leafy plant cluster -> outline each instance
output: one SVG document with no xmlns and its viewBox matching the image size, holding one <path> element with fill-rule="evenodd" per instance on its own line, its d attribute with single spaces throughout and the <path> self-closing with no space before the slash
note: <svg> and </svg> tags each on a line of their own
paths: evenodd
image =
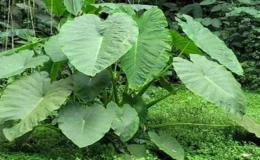
<svg viewBox="0 0 260 160">
<path fill-rule="evenodd" d="M 249 0 L 225 1 L 207 0 L 201 1 L 203 2 L 192 3 L 182 6 L 176 3 L 165 3 L 164 5 L 166 10 L 165 13 L 171 22 L 171 28 L 178 28 L 178 25 L 175 23 L 173 13 L 177 13 L 188 14 L 194 17 L 197 21 L 201 22 L 204 26 L 209 27 L 211 31 L 225 41 L 228 46 L 234 51 L 242 65 L 245 71 L 244 76 L 237 77 L 240 83 L 249 88 L 255 90 L 259 90 L 260 86 L 259 76 L 260 72 L 259 68 L 260 68 L 259 60 L 260 56 L 259 47 L 260 47 L 259 42 L 260 9 L 260 5 L 259 1 Z"/>
<path fill-rule="evenodd" d="M 13 79 L 5 87 L 0 100 L 0 122 L 3 135 L 7 140 L 12 141 L 18 138 L 25 138 L 33 131 L 36 126 L 49 124 L 59 128 L 66 137 L 81 148 L 91 145 L 102 139 L 113 142 L 120 141 L 127 145 L 127 149 L 131 154 L 145 157 L 146 148 L 153 144 L 173 158 L 178 159 L 184 159 L 184 152 L 177 140 L 163 132 L 157 133 L 147 126 L 147 116 L 149 108 L 170 95 L 178 93 L 164 77 L 167 71 L 173 67 L 178 76 L 189 90 L 226 111 L 232 119 L 249 131 L 260 137 L 259 126 L 245 114 L 247 102 L 239 83 L 235 79 L 231 73 L 243 76 L 243 71 L 234 53 L 217 36 L 191 17 L 185 14 L 176 16 L 175 20 L 187 36 L 180 35 L 177 30 L 169 29 L 167 20 L 163 12 L 155 6 L 131 4 L 100 3 L 96 4 L 90 1 L 66 0 L 62 1 L 46 0 L 44 4 L 51 18 L 59 21 L 54 35 L 49 37 L 30 37 L 31 41 L 12 49 L 0 53 L 0 76 L 1 80 Z M 143 99 L 143 95 L 157 80 L 169 93 L 147 104 Z M 137 143 L 133 137 L 142 134 L 145 140 Z M 178 51 L 178 55 L 172 53 Z"/>
</svg>

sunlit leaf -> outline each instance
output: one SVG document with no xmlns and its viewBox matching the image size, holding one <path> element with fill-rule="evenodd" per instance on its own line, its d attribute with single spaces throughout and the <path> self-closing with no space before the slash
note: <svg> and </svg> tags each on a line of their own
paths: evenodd
<svg viewBox="0 0 260 160">
<path fill-rule="evenodd" d="M 105 69 L 114 63 L 130 49 L 136 41 L 138 33 L 138 29 L 136 24 L 131 17 L 127 15 L 122 13 L 118 13 L 110 16 L 104 21 L 99 18 L 98 16 L 89 14 L 78 17 L 64 24 L 61 29 L 59 34 L 60 38 L 60 42 L 62 49 L 64 53 L 68 58 L 71 64 L 75 66 L 75 68 L 86 75 L 93 76 L 98 73 Z"/>
<path fill-rule="evenodd" d="M 203 56 L 192 54 L 194 55 L 190 55 L 191 61 L 186 60 L 178 57 L 174 58 L 173 64 L 178 76 L 189 90 L 198 95 L 202 97 L 208 101 L 215 104 L 217 106 L 224 108 L 228 113 L 233 114 L 239 117 L 245 113 L 245 108 L 247 104 L 246 99 L 241 89 L 240 85 L 229 71 L 227 71 L 225 67 L 215 62 L 209 60 Z"/>
<path fill-rule="evenodd" d="M 43 63 L 48 61 L 49 59 L 48 57 L 43 55 L 41 56 L 33 57 L 34 53 L 33 51 L 25 50 L 23 50 L 18 53 L 10 55 L 11 56 L 4 56 L 0 57 L 0 79 L 3 78 L 7 78 L 21 73 L 27 69 L 30 68 L 35 68 L 38 66 L 43 64 Z"/>
<path fill-rule="evenodd" d="M 40 72 L 42 73 L 35 72 L 34 74 L 22 77 L 14 82 L 10 85 L 4 91 L 2 96 L 0 100 L 0 124 L 6 121 L 11 120 L 20 120 L 18 124 L 17 124 L 11 128 L 4 129 L 4 134 L 8 140 L 12 141 L 16 138 L 21 136 L 26 133 L 30 131 L 42 121 L 46 119 L 49 114 L 55 110 L 59 109 L 60 107 L 65 101 L 70 94 L 72 90 L 71 79 L 66 79 L 55 82 L 51 84 L 46 72 Z"/>
</svg>

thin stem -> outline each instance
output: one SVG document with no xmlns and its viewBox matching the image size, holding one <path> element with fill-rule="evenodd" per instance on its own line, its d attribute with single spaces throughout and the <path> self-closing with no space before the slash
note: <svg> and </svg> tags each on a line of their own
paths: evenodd
<svg viewBox="0 0 260 160">
<path fill-rule="evenodd" d="M 172 63 L 170 63 L 167 67 L 156 76 L 155 75 L 154 79 L 147 84 L 142 87 L 139 91 L 137 95 L 138 96 L 142 96 L 146 91 L 156 80 L 162 76 L 172 67 Z"/>
<path fill-rule="evenodd" d="M 184 52 L 185 49 L 189 46 L 190 42 L 186 44 L 184 48 L 183 48 L 181 52 L 178 56 L 179 57 L 181 57 Z"/>
<path fill-rule="evenodd" d="M 180 123 L 170 122 L 166 122 L 168 123 L 158 124 L 152 125 L 148 125 L 149 128 L 154 128 L 152 129 L 159 128 L 168 127 L 180 125 L 196 126 L 201 126 L 216 127 L 235 127 L 238 125 L 234 125 L 220 124 L 211 124 L 195 123 Z"/>
<path fill-rule="evenodd" d="M 147 104 L 148 108 L 148 109 L 161 101 L 167 98 L 173 94 L 177 93 L 175 92 L 177 91 L 172 91 L 174 92 L 171 92 L 163 96 L 158 98 L 159 99 L 156 99 L 151 102 Z"/>
<path fill-rule="evenodd" d="M 116 76 L 114 72 L 113 71 L 112 67 L 109 67 L 110 72 L 111 76 L 112 83 L 113 89 L 112 90 L 114 97 L 115 102 L 118 104 L 119 102 L 119 100 L 117 92 L 117 87 Z"/>
</svg>

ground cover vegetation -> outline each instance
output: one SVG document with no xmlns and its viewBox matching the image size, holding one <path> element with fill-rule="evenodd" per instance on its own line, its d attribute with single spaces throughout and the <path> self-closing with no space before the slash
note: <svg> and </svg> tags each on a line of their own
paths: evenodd
<svg viewBox="0 0 260 160">
<path fill-rule="evenodd" d="M 235 77 L 239 79 L 245 86 L 257 89 L 259 80 L 258 63 L 259 54 L 258 33 L 259 13 L 258 2 L 240 0 L 236 3 L 207 0 L 198 3 L 176 2 L 156 1 L 157 5 L 150 5 L 146 2 L 109 3 L 96 1 L 63 0 L 65 1 L 41 0 L 14 1 L 1 1 L 1 26 L 3 31 L 0 35 L 1 39 L 0 66 L 1 71 L 0 126 L 1 132 L 0 136 L 4 145 L 1 146 L 2 157 L 6 157 L 9 149 L 33 152 L 42 147 L 52 146 L 63 152 L 68 149 L 76 153 L 62 154 L 61 157 L 54 153 L 41 152 L 31 156 L 40 159 L 58 157 L 68 159 L 96 159 L 117 159 L 131 157 L 151 159 L 209 159 L 209 153 L 218 158 L 230 158 L 238 159 L 258 157 L 258 147 L 245 137 L 239 137 L 244 133 L 256 139 L 260 136 L 260 130 L 257 118 L 257 99 L 252 102 L 247 100 L 247 95 L 251 101 L 251 92 L 245 95 Z M 214 152 L 206 149 L 208 144 L 198 143 L 193 138 L 203 139 L 203 132 L 190 133 L 196 129 L 202 129 L 206 127 L 225 127 L 217 132 L 226 135 L 218 138 L 225 140 L 232 145 L 243 148 L 243 154 L 230 154 L 220 155 L 225 151 Z M 195 102 L 188 107 L 182 102 L 190 102 L 182 95 L 184 91 L 187 96 L 194 98 Z M 192 92 L 187 92 L 183 87 L 172 85 L 172 78 L 176 79 Z M 194 116 L 193 121 L 183 122 L 181 117 Z M 173 134 L 175 130 L 184 132 L 183 137 Z M 51 133 L 46 140 L 36 141 Z M 168 103 L 165 108 L 160 105 L 163 101 Z M 7 158 L 19 158 L 16 153 Z M 211 114 L 220 120 L 212 121 Z M 172 108 L 170 104 L 184 106 Z M 240 138 L 245 144 L 239 142 L 234 138 Z M 237 57 L 245 64 L 241 66 Z M 246 111 L 248 104 L 253 108 Z M 191 129 L 182 126 L 195 126 Z M 229 48 L 224 44 L 223 40 L 228 43 Z M 205 16 L 211 13 L 213 18 Z M 172 119 L 176 113 L 178 119 Z M 211 140 L 211 149 L 215 145 Z M 163 89 L 154 89 L 154 85 L 158 87 Z M 92 148 L 100 148 L 96 152 Z M 252 95 L 259 98 L 257 93 Z M 232 132 L 226 133 L 227 128 Z M 247 56 L 244 52 L 251 52 Z M 174 101 L 179 96 L 180 100 Z M 228 6 L 225 10 L 223 5 Z"/>
</svg>

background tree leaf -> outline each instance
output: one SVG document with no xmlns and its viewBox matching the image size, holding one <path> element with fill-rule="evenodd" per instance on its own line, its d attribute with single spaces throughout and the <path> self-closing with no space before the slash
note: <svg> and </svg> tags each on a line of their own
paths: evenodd
<svg viewBox="0 0 260 160">
<path fill-rule="evenodd" d="M 50 37 L 48 41 L 46 41 L 44 45 L 44 49 L 46 53 L 51 59 L 53 62 L 57 62 L 67 60 L 67 57 L 66 56 L 61 49 L 59 42 L 59 36 L 57 35 Z"/>
<path fill-rule="evenodd" d="M 87 75 L 92 76 L 101 71 L 105 69 L 114 63 L 130 49 L 136 41 L 138 30 L 136 23 L 131 17 L 125 14 L 122 13 L 109 16 L 104 22 L 98 16 L 89 14 L 90 15 L 84 15 L 66 23 L 62 27 L 60 33 L 60 42 L 62 49 L 64 53 L 68 58 L 72 65 L 81 72 Z"/>
<path fill-rule="evenodd" d="M 151 139 L 151 141 L 155 143 L 159 148 L 159 149 L 163 151 L 173 158 L 177 160 L 184 160 L 184 151 L 183 149 L 177 140 L 169 135 L 163 132 L 162 132 L 158 134 L 154 132 L 148 132 L 148 134 Z"/>
<path fill-rule="evenodd" d="M 111 128 L 114 130 L 115 134 L 119 136 L 122 141 L 125 142 L 131 139 L 137 131 L 139 127 L 139 118 L 137 113 L 136 110 L 129 105 L 128 104 L 124 104 L 123 107 L 120 108 L 116 103 L 112 101 L 113 102 L 108 103 L 107 108 L 113 117 L 112 126 Z"/>
<path fill-rule="evenodd" d="M 14 82 L 5 89 L 1 98 L 0 103 L 0 123 L 10 120 L 20 120 L 20 122 L 11 128 L 4 129 L 4 134 L 8 140 L 12 141 L 16 138 L 21 136 L 26 133 L 30 131 L 49 115 L 53 111 L 59 109 L 60 107 L 65 101 L 70 94 L 72 90 L 71 79 L 66 79 L 55 82 L 51 84 L 46 72 L 40 72 L 42 73 L 35 72 L 34 74 L 27 76 L 22 77 L 18 80 Z"/>
<path fill-rule="evenodd" d="M 192 54 L 194 55 L 190 55 L 192 62 L 178 57 L 174 58 L 173 64 L 178 76 L 189 90 L 198 95 L 217 106 L 224 108 L 227 112 L 235 115 L 239 117 L 245 113 L 245 108 L 247 104 L 246 99 L 241 89 L 240 85 L 229 71 L 227 71 L 225 67 L 209 60 L 203 56 Z"/>
<path fill-rule="evenodd" d="M 177 20 L 179 24 L 188 37 L 200 48 L 214 59 L 216 60 L 233 72 L 239 75 L 243 75 L 243 70 L 235 55 L 232 50 L 227 47 L 222 40 L 219 39 L 219 38 L 206 28 L 205 28 L 198 22 L 197 22 L 191 17 L 187 15 L 183 15 L 187 22 L 181 21 L 181 20 L 177 18 Z"/>
<path fill-rule="evenodd" d="M 168 30 L 166 29 L 167 25 L 166 19 L 162 11 L 158 9 L 150 9 L 144 13 L 141 17 L 133 17 L 137 23 L 139 28 L 139 32 L 138 39 L 132 49 L 124 55 L 121 59 L 121 66 L 127 77 L 129 83 L 129 87 L 133 89 L 137 89 L 150 81 L 165 67 L 169 59 L 169 54 L 165 51 L 169 51 L 171 49 L 170 44 L 170 39 Z"/>
<path fill-rule="evenodd" d="M 108 70 L 105 70 L 97 74 L 93 77 L 88 76 L 80 72 L 76 72 L 73 76 L 73 80 L 74 88 L 75 93 L 82 99 L 87 102 L 93 100 L 107 87 L 111 84 L 111 75 Z"/>
<path fill-rule="evenodd" d="M 1 69 L 0 75 L 0 79 L 3 78 L 7 78 L 21 73 L 25 70 L 29 68 L 35 68 L 39 65 L 42 65 L 43 63 L 48 61 L 49 59 L 48 57 L 43 55 L 41 56 L 33 57 L 34 53 L 33 51 L 25 50 L 23 50 L 16 54 L 13 54 L 9 56 L 4 56 L 0 57 L 0 71 Z"/>
<path fill-rule="evenodd" d="M 112 121 L 112 117 L 106 109 L 102 106 L 98 104 L 94 104 L 91 106 L 81 106 L 80 104 L 76 103 L 69 103 L 60 111 L 58 120 L 59 126 L 59 127 L 66 136 L 67 137 L 80 148 L 88 146 L 96 142 L 102 138 L 105 134 L 107 132 L 108 132 L 111 126 Z"/>
</svg>

